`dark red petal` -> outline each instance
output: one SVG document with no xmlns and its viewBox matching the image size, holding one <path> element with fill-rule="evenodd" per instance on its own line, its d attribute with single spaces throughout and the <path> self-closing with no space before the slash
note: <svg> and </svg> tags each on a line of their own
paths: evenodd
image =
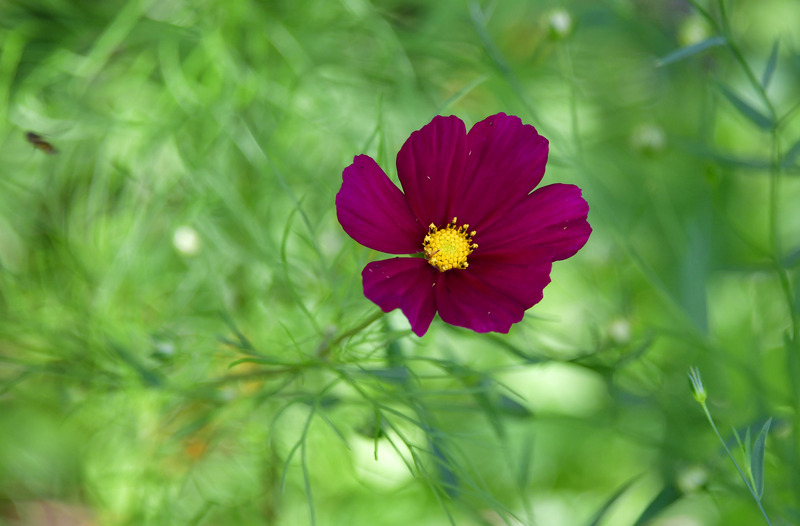
<svg viewBox="0 0 800 526">
<path fill-rule="evenodd" d="M 544 287 L 550 282 L 551 253 L 545 250 L 537 254 L 531 252 L 528 264 L 511 264 L 480 259 L 470 260 L 469 268 L 465 270 L 455 270 L 446 272 L 445 277 L 436 287 L 436 306 L 443 321 L 455 325 L 469 328 L 478 332 L 508 332 L 511 325 L 520 321 L 523 317 L 526 310 L 542 300 Z"/>
<path fill-rule="evenodd" d="M 434 290 L 440 274 L 422 258 L 394 258 L 367 264 L 362 273 L 364 293 L 366 297 L 375 303 L 385 312 L 400 308 L 409 321 L 413 332 L 418 336 L 424 335 L 431 323 L 436 311 Z"/>
<path fill-rule="evenodd" d="M 446 117 L 438 116 L 421 129 L 412 133 L 399 152 L 397 158 L 397 169 L 400 182 L 406 194 L 409 205 L 421 222 L 426 226 L 432 223 L 439 227 L 448 223 L 454 217 L 453 195 L 456 191 L 465 170 L 467 151 L 466 129 L 464 123 L 455 116 Z"/>
<path fill-rule="evenodd" d="M 520 118 L 499 113 L 474 125 L 467 136 L 468 154 L 467 169 L 457 185 L 459 194 L 455 200 L 458 222 L 465 222 L 477 229 L 489 227 L 535 188 L 543 177 L 549 149 L 548 141 L 537 133 L 533 126 L 522 124 Z M 450 191 L 456 191 L 455 185 Z"/>
<path fill-rule="evenodd" d="M 587 242 L 592 230 L 587 221 L 589 208 L 577 186 L 564 184 L 553 184 L 538 189 L 528 196 L 505 216 L 502 220 L 475 236 L 475 241 L 479 246 L 473 256 L 519 252 L 529 249 L 548 248 L 553 251 L 553 261 L 560 260 L 573 256 Z"/>
<path fill-rule="evenodd" d="M 336 197 L 337 216 L 345 232 L 359 243 L 377 251 L 395 254 L 408 254 L 422 251 L 422 242 L 428 227 L 417 221 L 402 192 L 389 179 L 373 159 L 365 155 L 360 155 L 343 171 L 343 184 Z"/>
</svg>

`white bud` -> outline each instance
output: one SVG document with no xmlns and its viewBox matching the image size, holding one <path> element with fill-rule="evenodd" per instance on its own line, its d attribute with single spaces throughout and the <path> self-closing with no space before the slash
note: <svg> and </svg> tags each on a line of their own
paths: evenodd
<svg viewBox="0 0 800 526">
<path fill-rule="evenodd" d="M 563 39 L 570 35 L 573 29 L 573 20 L 569 12 L 564 9 L 558 9 L 551 10 L 547 18 L 547 22 L 551 37 L 555 39 Z"/>
<path fill-rule="evenodd" d="M 200 249 L 200 239 L 198 234 L 192 227 L 186 226 L 181 226 L 175 230 L 173 237 L 173 244 L 176 250 L 186 256 L 192 256 L 198 253 Z"/>
<path fill-rule="evenodd" d="M 696 44 L 707 39 L 711 36 L 710 28 L 707 22 L 700 15 L 687 17 L 680 25 L 678 31 L 678 40 L 680 45 L 684 47 Z"/>
<path fill-rule="evenodd" d="M 663 129 L 659 126 L 652 124 L 646 123 L 640 125 L 635 128 L 631 136 L 630 143 L 632 148 L 636 151 L 649 155 L 653 155 L 662 151 L 666 148 L 667 142 L 666 135 Z"/>
</svg>

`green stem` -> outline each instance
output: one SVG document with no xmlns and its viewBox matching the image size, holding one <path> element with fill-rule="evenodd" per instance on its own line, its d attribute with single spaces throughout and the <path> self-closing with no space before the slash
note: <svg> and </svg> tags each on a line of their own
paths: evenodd
<svg viewBox="0 0 800 526">
<path fill-rule="evenodd" d="M 779 205 L 781 170 L 780 142 L 779 132 L 782 122 L 787 116 L 778 119 L 776 111 L 764 87 L 751 68 L 733 37 L 729 14 L 725 5 L 725 0 L 718 0 L 720 22 L 714 19 L 711 13 L 698 4 L 697 0 L 688 0 L 698 11 L 725 39 L 729 49 L 767 109 L 773 125 L 770 138 L 771 144 L 770 174 L 769 181 L 769 236 L 773 263 L 788 312 L 790 320 L 790 329 L 786 344 L 786 353 L 787 371 L 792 392 L 791 403 L 794 413 L 794 424 L 791 429 L 792 443 L 792 453 L 797 467 L 800 444 L 800 378 L 795 374 L 800 367 L 799 358 L 797 354 L 800 341 L 800 322 L 793 292 L 787 270 L 784 266 L 779 228 Z M 800 483 L 800 470 L 794 468 L 795 486 Z"/>
<path fill-rule="evenodd" d="M 786 339 L 785 354 L 788 381 L 791 388 L 790 402 L 794 415 L 794 424 L 790 429 L 791 446 L 789 452 L 792 464 L 797 467 L 800 463 L 800 379 L 797 374 L 798 370 L 798 364 L 797 345 L 800 338 L 800 327 L 795 300 L 788 273 L 783 261 L 783 250 L 780 238 L 779 225 L 779 204 L 781 173 L 781 165 L 779 137 L 778 130 L 773 128 L 771 135 L 771 149 L 769 201 L 769 232 L 773 263 L 783 297 L 786 304 L 790 322 L 790 329 Z M 800 471 L 793 469 L 793 485 L 800 493 Z"/>
<path fill-rule="evenodd" d="M 330 355 L 331 349 L 335 347 L 344 340 L 360 332 L 382 317 L 385 313 L 381 310 L 378 310 L 359 324 L 352 328 L 340 334 L 332 340 L 322 343 L 317 352 L 317 358 L 324 359 Z"/>
<path fill-rule="evenodd" d="M 777 125 L 777 114 L 764 88 L 749 65 L 746 61 L 743 55 L 730 34 L 725 34 L 724 37 L 731 51 L 736 59 L 739 63 L 748 79 L 764 103 L 769 113 L 773 126 Z"/>
<path fill-rule="evenodd" d="M 760 499 L 755 492 L 748 480 L 747 477 L 741 468 L 718 430 L 708 409 L 706 403 L 703 401 L 700 403 L 709 422 L 722 445 L 735 467 L 757 504 L 768 525 L 771 526 L 772 524 L 764 508 L 763 507 Z"/>
<path fill-rule="evenodd" d="M 689 0 L 690 4 L 694 7 L 725 40 L 727 45 L 734 57 L 741 67 L 750 82 L 764 103 L 768 111 L 772 121 L 777 126 L 777 114 L 764 88 L 746 61 L 741 51 L 733 39 L 732 32 L 726 8 L 723 0 L 719 0 L 721 23 L 714 18 L 709 11 L 704 8 L 695 0 Z"/>
</svg>

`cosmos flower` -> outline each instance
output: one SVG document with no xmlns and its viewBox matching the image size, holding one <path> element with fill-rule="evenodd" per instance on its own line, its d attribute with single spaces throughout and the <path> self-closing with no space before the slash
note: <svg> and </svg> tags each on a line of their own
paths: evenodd
<svg viewBox="0 0 800 526">
<path fill-rule="evenodd" d="M 367 263 L 362 273 L 364 295 L 386 312 L 400 308 L 419 337 L 426 333 L 437 311 L 444 322 L 482 332 L 508 332 L 511 325 L 521 320 L 526 310 L 542 300 L 544 287 L 550 282 L 551 262 L 572 257 L 586 242 L 592 230 L 587 221 L 588 207 L 576 185 L 554 184 L 535 189 L 543 177 L 548 154 L 548 141 L 518 118 L 500 113 L 478 123 L 467 133 L 464 123 L 455 116 L 438 116 L 421 129 L 412 133 L 397 155 L 397 171 L 403 192 L 393 183 L 371 157 L 359 154 L 343 173 L 343 184 L 336 197 L 337 215 L 342 228 L 357 242 L 380 253 L 416 255 Z"/>
</svg>

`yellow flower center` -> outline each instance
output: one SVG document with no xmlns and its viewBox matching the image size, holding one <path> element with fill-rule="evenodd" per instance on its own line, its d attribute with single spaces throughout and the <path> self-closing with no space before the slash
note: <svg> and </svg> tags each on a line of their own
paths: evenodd
<svg viewBox="0 0 800 526">
<path fill-rule="evenodd" d="M 453 269 L 464 269 L 468 268 L 467 257 L 478 245 L 472 242 L 472 238 L 476 235 L 476 231 L 467 232 L 469 225 L 465 224 L 457 227 L 457 218 L 455 217 L 446 227 L 439 229 L 433 224 L 429 224 L 429 233 L 425 236 L 423 244 L 425 256 L 429 264 L 437 268 L 442 272 Z"/>
</svg>

